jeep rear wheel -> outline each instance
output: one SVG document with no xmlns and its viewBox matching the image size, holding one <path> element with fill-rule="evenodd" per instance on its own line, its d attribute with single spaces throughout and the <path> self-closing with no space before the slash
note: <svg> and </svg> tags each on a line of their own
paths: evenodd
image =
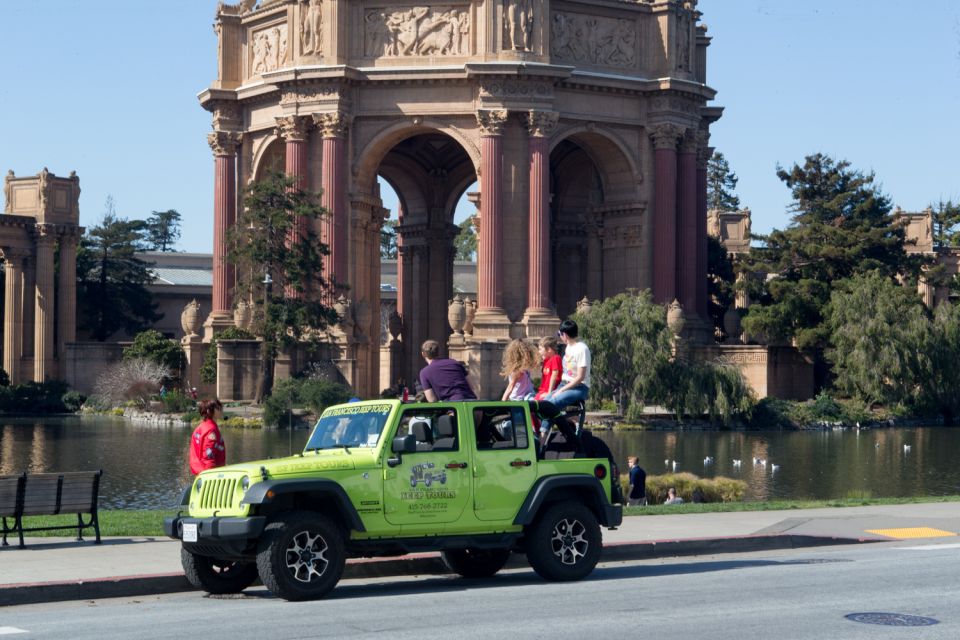
<svg viewBox="0 0 960 640">
<path fill-rule="evenodd" d="M 440 554 L 446 566 L 453 572 L 465 578 L 473 579 L 490 577 L 496 574 L 506 563 L 511 553 L 510 549 L 488 549 L 469 548 L 463 549 L 445 550 Z"/>
<path fill-rule="evenodd" d="M 579 580 L 590 574 L 600 558 L 602 539 L 599 524 L 593 512 L 584 505 L 573 502 L 564 502 L 549 507 L 537 519 L 529 530 L 526 537 L 526 551 L 531 567 L 544 579 L 552 581 L 564 581 Z"/>
<path fill-rule="evenodd" d="M 273 593 L 287 600 L 296 601 L 322 598 L 335 587 L 343 572 L 345 561 L 344 536 L 339 527 L 327 517 L 313 512 L 288 512 L 267 526 L 258 548 L 257 565 L 261 581 Z"/>
<path fill-rule="evenodd" d="M 252 563 L 245 563 L 197 555 L 181 547 L 181 561 L 187 579 L 195 587 L 212 594 L 226 594 L 239 593 L 252 584 L 257 578 L 257 566 Z"/>
</svg>

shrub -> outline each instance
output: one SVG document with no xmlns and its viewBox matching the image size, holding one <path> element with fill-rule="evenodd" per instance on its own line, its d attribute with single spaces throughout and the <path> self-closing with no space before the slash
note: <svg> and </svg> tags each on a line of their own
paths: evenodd
<svg viewBox="0 0 960 640">
<path fill-rule="evenodd" d="M 67 411 L 74 412 L 79 411 L 86 401 L 86 396 L 77 391 L 69 391 L 63 395 L 61 401 Z"/>
<path fill-rule="evenodd" d="M 345 402 L 351 397 L 352 393 L 349 387 L 325 380 L 303 379 L 286 379 L 278 382 L 274 387 L 271 394 L 264 403 L 263 423 L 269 425 L 286 426 L 291 418 L 291 410 L 295 408 L 304 408 L 316 414 L 320 413 L 328 406 Z"/>
<path fill-rule="evenodd" d="M 188 395 L 179 391 L 175 390 L 166 393 L 161 399 L 164 406 L 164 413 L 182 413 L 196 409 L 197 403 Z"/>
<path fill-rule="evenodd" d="M 39 414 L 62 413 L 68 411 L 62 400 L 68 389 L 67 383 L 60 381 L 48 381 L 41 383 L 31 381 L 10 387 L 0 387 L 0 412 L 6 413 Z"/>
<path fill-rule="evenodd" d="M 166 368 L 169 372 L 178 374 L 185 368 L 186 362 L 185 354 L 180 344 L 173 340 L 166 338 L 159 332 L 155 330 L 148 330 L 137 334 L 134 339 L 132 344 L 124 349 L 123 356 L 124 360 L 141 359 L 147 359 Z"/>
<path fill-rule="evenodd" d="M 97 380 L 95 387 L 96 395 L 111 406 L 116 406 L 132 401 L 135 406 L 143 406 L 159 389 L 164 379 L 169 377 L 169 369 L 146 358 L 130 358 L 114 364 L 104 371 Z"/>
<path fill-rule="evenodd" d="M 692 496 L 695 489 L 699 488 L 703 493 L 706 502 L 733 502 L 742 500 L 747 488 L 747 483 L 743 481 L 720 476 L 711 479 L 701 478 L 691 473 L 683 472 L 674 474 L 667 474 L 656 476 L 647 476 L 645 487 L 648 504 L 662 504 L 666 499 L 668 489 L 672 487 L 676 489 L 676 494 L 686 502 L 692 502 Z M 622 476 L 622 484 L 627 485 L 627 476 Z"/>
<path fill-rule="evenodd" d="M 217 425 L 221 427 L 236 428 L 258 429 L 263 427 L 263 421 L 259 418 L 245 418 L 241 416 L 233 415 L 225 418 Z"/>
</svg>

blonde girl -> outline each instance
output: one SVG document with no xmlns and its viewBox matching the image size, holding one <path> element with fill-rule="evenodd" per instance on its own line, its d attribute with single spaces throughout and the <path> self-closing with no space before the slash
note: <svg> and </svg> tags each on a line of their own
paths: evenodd
<svg viewBox="0 0 960 640">
<path fill-rule="evenodd" d="M 538 359 L 533 347 L 523 340 L 515 339 L 508 344 L 504 352 L 501 375 L 506 378 L 508 383 L 501 399 L 504 401 L 509 400 L 520 400 L 531 399 L 534 394 L 530 371 L 538 367 Z"/>
</svg>

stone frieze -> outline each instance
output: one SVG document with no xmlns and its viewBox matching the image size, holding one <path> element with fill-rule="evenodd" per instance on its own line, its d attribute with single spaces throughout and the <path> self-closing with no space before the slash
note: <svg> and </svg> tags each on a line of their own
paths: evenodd
<svg viewBox="0 0 960 640">
<path fill-rule="evenodd" d="M 257 75 L 275 70 L 285 65 L 288 60 L 288 26 L 284 23 L 271 26 L 251 33 L 252 50 L 251 71 L 253 75 Z"/>
<path fill-rule="evenodd" d="M 561 12 L 556 12 L 552 14 L 551 29 L 551 53 L 554 60 L 617 67 L 632 67 L 636 65 L 638 35 L 636 21 L 629 20 Z"/>
<path fill-rule="evenodd" d="M 459 56 L 471 56 L 471 17 L 469 4 L 432 7 L 423 6 L 401 7 L 385 7 L 366 10 L 364 14 L 364 56 L 371 57 Z"/>
</svg>

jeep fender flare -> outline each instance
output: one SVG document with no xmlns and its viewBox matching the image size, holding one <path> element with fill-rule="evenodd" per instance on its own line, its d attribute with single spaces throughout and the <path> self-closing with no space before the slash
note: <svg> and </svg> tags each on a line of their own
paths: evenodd
<svg viewBox="0 0 960 640">
<path fill-rule="evenodd" d="M 550 496 L 556 492 L 572 489 L 580 493 L 587 493 L 590 497 L 586 505 L 592 508 L 601 524 L 608 527 L 615 527 L 621 525 L 622 515 L 622 510 L 618 518 L 617 508 L 608 501 L 602 485 L 596 477 L 579 474 L 574 474 L 549 476 L 539 479 L 529 492 L 515 519 L 513 524 L 525 526 L 532 523 L 543 505 L 549 500 Z"/>
<path fill-rule="evenodd" d="M 345 523 L 352 529 L 363 532 L 365 528 L 355 508 L 343 488 L 336 482 L 325 479 L 300 479 L 296 480 L 269 480 L 253 485 L 243 498 L 242 503 L 267 507 L 277 502 L 280 498 L 300 494 L 308 494 L 331 499 L 344 519 Z"/>
</svg>

